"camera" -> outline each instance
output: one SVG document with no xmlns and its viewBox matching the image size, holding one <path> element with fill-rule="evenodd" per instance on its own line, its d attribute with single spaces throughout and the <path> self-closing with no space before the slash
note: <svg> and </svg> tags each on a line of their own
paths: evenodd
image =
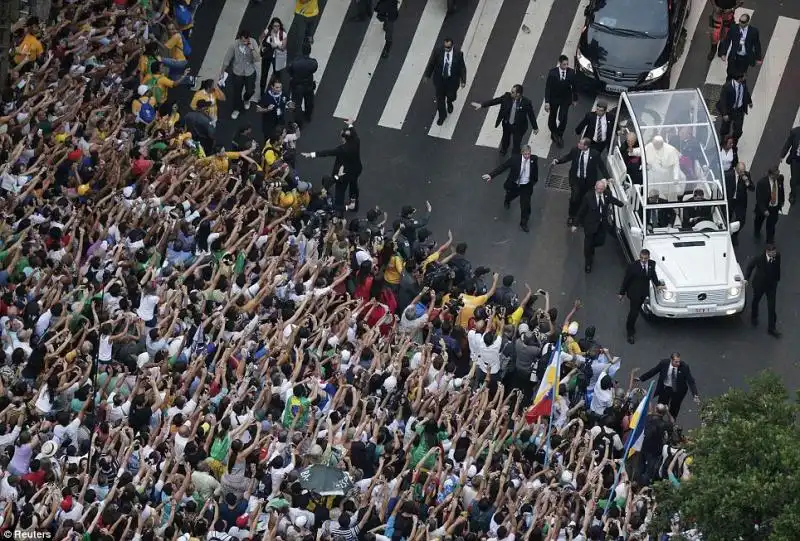
<svg viewBox="0 0 800 541">
<path fill-rule="evenodd" d="M 457 316 L 460 311 L 463 307 L 464 303 L 460 296 L 456 296 L 458 297 L 453 297 L 447 302 L 445 306 L 448 312 L 453 316 Z"/>
</svg>

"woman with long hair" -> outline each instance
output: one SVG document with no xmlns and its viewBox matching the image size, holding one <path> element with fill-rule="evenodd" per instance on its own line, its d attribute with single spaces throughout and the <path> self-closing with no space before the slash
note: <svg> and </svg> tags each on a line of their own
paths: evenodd
<svg viewBox="0 0 800 541">
<path fill-rule="evenodd" d="M 288 34 L 281 19 L 274 16 L 262 33 L 260 38 L 262 63 L 261 67 L 260 88 L 262 93 L 266 92 L 269 81 L 276 78 L 280 78 L 281 71 L 285 68 L 287 61 L 287 52 Z M 273 75 L 269 78 L 269 69 L 271 66 L 273 70 Z"/>
</svg>

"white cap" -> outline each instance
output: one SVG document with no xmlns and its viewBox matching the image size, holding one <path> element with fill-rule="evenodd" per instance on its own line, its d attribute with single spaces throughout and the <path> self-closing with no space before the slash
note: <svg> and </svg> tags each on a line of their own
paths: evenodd
<svg viewBox="0 0 800 541">
<path fill-rule="evenodd" d="M 385 379 L 382 386 L 387 392 L 391 392 L 395 390 L 397 386 L 397 378 L 393 375 L 391 375 Z"/>
<path fill-rule="evenodd" d="M 137 87 L 137 92 L 139 96 L 143 96 L 148 92 L 149 88 L 147 85 L 141 85 Z"/>
<path fill-rule="evenodd" d="M 562 472 L 560 479 L 561 483 L 566 484 L 570 484 L 572 481 L 572 474 L 570 471 L 566 470 Z"/>
<path fill-rule="evenodd" d="M 471 479 L 472 478 L 477 474 L 477 468 L 473 463 L 468 469 L 467 473 L 467 477 Z"/>
<path fill-rule="evenodd" d="M 333 335 L 328 338 L 327 343 L 329 346 L 334 347 L 338 345 L 340 341 L 339 342 L 339 338 L 337 335 Z"/>
<path fill-rule="evenodd" d="M 341 353 L 341 359 L 343 364 L 348 364 L 351 357 L 351 355 L 350 351 L 345 349 Z"/>
<path fill-rule="evenodd" d="M 299 515 L 295 518 L 294 523 L 294 525 L 299 528 L 301 528 L 305 527 L 308 521 L 307 517 L 303 515 Z"/>
<path fill-rule="evenodd" d="M 526 323 L 522 323 L 518 326 L 518 330 L 519 334 L 524 334 L 530 331 L 530 326 Z"/>
<path fill-rule="evenodd" d="M 573 321 L 569 324 L 568 329 L 568 334 L 572 336 L 575 336 L 578 332 L 579 326 L 578 322 Z"/>
<path fill-rule="evenodd" d="M 137 356 L 137 366 L 140 368 L 144 366 L 146 364 L 150 362 L 150 357 L 148 353 L 147 352 L 143 352 Z"/>
</svg>

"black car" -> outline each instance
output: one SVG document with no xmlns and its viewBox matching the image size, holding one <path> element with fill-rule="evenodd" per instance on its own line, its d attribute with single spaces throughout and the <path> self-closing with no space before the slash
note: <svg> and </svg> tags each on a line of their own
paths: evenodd
<svg viewBox="0 0 800 541">
<path fill-rule="evenodd" d="M 668 88 L 672 64 L 680 55 L 686 39 L 684 23 L 689 11 L 690 0 L 591 0 L 585 11 L 586 20 L 576 53 L 575 64 L 579 84 L 587 90 L 598 92 L 619 93 L 624 91 Z"/>
</svg>

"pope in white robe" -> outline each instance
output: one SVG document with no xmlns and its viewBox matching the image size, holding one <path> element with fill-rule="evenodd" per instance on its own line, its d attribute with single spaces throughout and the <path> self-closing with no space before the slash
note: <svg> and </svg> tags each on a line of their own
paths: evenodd
<svg viewBox="0 0 800 541">
<path fill-rule="evenodd" d="M 644 157 L 646 166 L 648 189 L 658 189 L 663 196 L 670 201 L 678 201 L 683 195 L 685 191 L 685 177 L 681 171 L 679 162 L 680 154 L 676 148 L 665 142 L 662 136 L 657 135 L 644 147 Z M 641 149 L 632 149 L 631 154 L 641 155 Z"/>
</svg>

